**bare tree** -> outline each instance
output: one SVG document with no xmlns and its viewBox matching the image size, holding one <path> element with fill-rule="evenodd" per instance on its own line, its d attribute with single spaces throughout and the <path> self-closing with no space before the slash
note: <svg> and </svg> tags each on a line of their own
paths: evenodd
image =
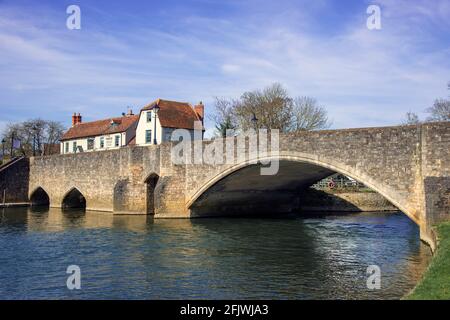
<svg viewBox="0 0 450 320">
<path fill-rule="evenodd" d="M 406 113 L 406 119 L 403 121 L 402 125 L 415 125 L 420 123 L 420 122 L 419 118 L 417 114 L 411 111 L 410 111 Z"/>
<path fill-rule="evenodd" d="M 226 129 L 234 129 L 244 131 L 255 127 L 269 129 L 277 129 L 283 132 L 287 132 L 301 130 L 314 130 L 328 128 L 330 125 L 325 107 L 319 106 L 315 99 L 310 97 L 299 97 L 292 99 L 285 88 L 277 82 L 261 90 L 250 91 L 243 93 L 239 99 L 222 99 L 216 98 L 216 114 L 210 119 L 214 120 L 216 128 L 216 135 L 225 136 Z"/>
<path fill-rule="evenodd" d="M 240 98 L 238 103 L 234 106 L 234 112 L 239 128 L 243 130 L 246 130 L 253 127 L 254 125 L 251 120 L 254 114 L 258 120 L 257 123 L 257 128 L 276 129 L 285 132 L 289 130 L 292 116 L 292 100 L 285 89 L 280 84 L 276 83 L 262 90 L 257 90 L 249 92 L 245 92 Z"/>
<path fill-rule="evenodd" d="M 227 130 L 236 130 L 237 128 L 236 121 L 233 110 L 237 102 L 231 99 L 215 97 L 215 113 L 209 118 L 214 121 L 215 125 L 215 135 L 219 137 L 226 137 Z"/>
<path fill-rule="evenodd" d="M 431 107 L 426 110 L 431 115 L 426 119 L 429 121 L 450 121 L 450 100 L 444 99 L 436 99 L 432 107 Z"/>
<path fill-rule="evenodd" d="M 12 123 L 7 126 L 2 135 L 2 137 L 5 141 L 5 149 L 8 150 L 11 148 L 11 143 L 14 136 L 14 140 L 20 140 L 20 146 L 19 153 L 24 156 L 30 156 L 34 153 L 41 155 L 45 144 L 54 144 L 58 143 L 64 131 L 64 129 L 61 123 L 53 121 L 48 121 L 40 119 L 34 119 L 18 123 Z"/>
<path fill-rule="evenodd" d="M 435 100 L 433 106 L 425 110 L 431 115 L 427 118 L 427 121 L 450 121 L 450 99 L 444 99 L 440 98 Z M 447 85 L 448 89 L 449 91 L 450 89 L 450 81 Z"/>
<path fill-rule="evenodd" d="M 65 130 L 63 126 L 60 122 L 54 121 L 47 121 L 46 139 L 46 143 L 49 144 L 57 144 L 61 138 Z"/>
<path fill-rule="evenodd" d="M 316 99 L 306 96 L 301 97 L 294 98 L 293 108 L 292 129 L 293 131 L 306 130 L 311 130 L 324 129 L 330 127 L 331 124 L 328 119 L 327 112 L 324 107 L 318 105 Z"/>
</svg>

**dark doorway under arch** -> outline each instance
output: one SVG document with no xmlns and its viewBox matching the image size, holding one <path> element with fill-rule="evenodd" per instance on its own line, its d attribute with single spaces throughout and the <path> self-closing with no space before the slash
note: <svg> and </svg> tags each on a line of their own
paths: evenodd
<svg viewBox="0 0 450 320">
<path fill-rule="evenodd" d="M 159 178 L 158 174 L 152 173 L 154 174 L 149 175 L 145 181 L 146 185 L 146 198 L 147 210 L 147 214 L 154 215 L 155 213 L 155 201 L 156 203 L 155 191 Z"/>
<path fill-rule="evenodd" d="M 31 206 L 49 206 L 49 197 L 45 190 L 40 187 L 39 187 L 31 194 L 30 198 Z"/>
<path fill-rule="evenodd" d="M 78 189 L 74 188 L 72 190 L 67 193 L 62 202 L 62 207 L 63 209 L 74 208 L 85 208 L 86 206 L 86 200 L 85 198 Z"/>
</svg>

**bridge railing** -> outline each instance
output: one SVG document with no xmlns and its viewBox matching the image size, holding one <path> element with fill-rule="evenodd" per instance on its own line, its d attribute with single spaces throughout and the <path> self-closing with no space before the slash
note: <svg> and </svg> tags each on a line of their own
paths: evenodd
<svg viewBox="0 0 450 320">
<path fill-rule="evenodd" d="M 345 190 L 349 191 L 351 190 L 366 191 L 371 190 L 363 184 L 355 180 L 347 178 L 342 178 L 330 177 L 321 180 L 311 187 L 318 190 Z"/>
</svg>

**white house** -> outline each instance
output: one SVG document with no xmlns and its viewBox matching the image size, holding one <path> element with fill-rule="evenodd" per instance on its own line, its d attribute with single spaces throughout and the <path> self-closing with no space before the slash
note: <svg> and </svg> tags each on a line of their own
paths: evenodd
<svg viewBox="0 0 450 320">
<path fill-rule="evenodd" d="M 82 118 L 80 114 L 74 114 L 72 117 L 72 127 L 62 136 L 60 148 L 61 154 L 115 149 L 129 145 L 146 145 L 159 144 L 163 142 L 171 140 L 171 133 L 176 129 L 186 129 L 190 131 L 193 138 L 195 123 L 201 123 L 201 138 L 203 138 L 203 130 L 204 107 L 201 102 L 197 105 L 193 107 L 188 103 L 157 99 L 157 100 L 143 107 L 138 115 L 134 115 L 131 111 L 121 117 L 107 119 L 89 122 L 82 122 Z"/>
<path fill-rule="evenodd" d="M 188 103 L 158 99 L 141 109 L 138 123 L 136 131 L 136 145 L 145 145 L 158 144 L 166 141 L 170 141 L 173 130 L 178 129 L 186 129 L 190 131 L 192 138 L 194 138 L 194 129 L 196 121 L 200 124 L 201 138 L 203 138 L 203 131 L 204 107 L 201 102 L 197 105 L 193 107 Z"/>
<path fill-rule="evenodd" d="M 60 141 L 61 142 L 60 153 L 62 154 L 113 149 L 128 145 L 135 137 L 137 122 L 139 117 L 131 112 L 120 117 L 88 122 L 83 123 L 80 114 L 72 116 L 72 126 L 63 136 Z"/>
</svg>

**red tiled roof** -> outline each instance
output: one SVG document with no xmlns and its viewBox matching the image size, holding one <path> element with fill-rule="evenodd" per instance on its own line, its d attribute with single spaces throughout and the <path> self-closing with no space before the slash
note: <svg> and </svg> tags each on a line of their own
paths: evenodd
<svg viewBox="0 0 450 320">
<path fill-rule="evenodd" d="M 201 120 L 190 104 L 185 102 L 180 102 L 158 99 L 157 100 L 145 106 L 141 111 L 153 109 L 157 104 L 159 106 L 158 117 L 162 127 L 176 128 L 189 129 L 194 129 L 194 122 L 197 121 L 201 121 Z"/>
<path fill-rule="evenodd" d="M 139 117 L 138 115 L 133 115 L 129 116 L 126 116 L 95 121 L 89 122 L 79 123 L 70 128 L 63 136 L 61 139 L 61 141 L 72 139 L 110 134 L 117 133 L 125 131 L 138 121 Z"/>
</svg>

